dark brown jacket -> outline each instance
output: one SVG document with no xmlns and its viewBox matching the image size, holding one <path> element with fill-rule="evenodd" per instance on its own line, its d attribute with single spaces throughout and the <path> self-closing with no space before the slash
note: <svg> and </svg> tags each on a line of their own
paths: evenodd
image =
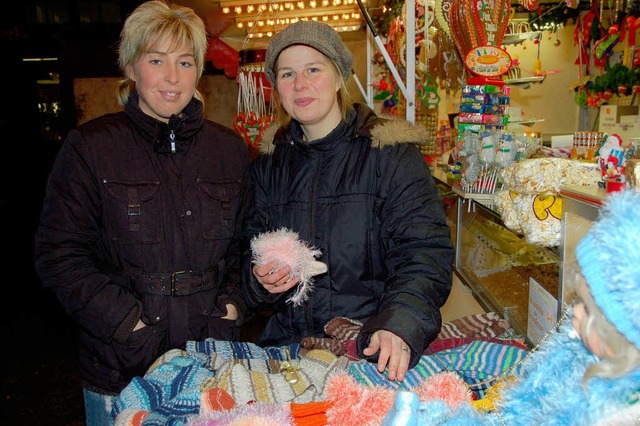
<svg viewBox="0 0 640 426">
<path fill-rule="evenodd" d="M 137 95 L 133 94 L 124 112 L 109 114 L 89 122 L 70 132 L 61 148 L 50 175 L 36 238 L 36 267 L 45 288 L 52 290 L 80 329 L 79 363 L 84 386 L 99 392 L 115 394 L 125 387 L 134 376 L 143 374 L 156 358 L 171 348 L 183 348 L 187 340 L 202 340 L 208 337 L 231 339 L 237 337 L 237 323 L 219 318 L 226 315 L 225 303 L 233 303 L 242 313 L 244 306 L 238 284 L 239 246 L 234 238 L 249 160 L 247 148 L 241 138 L 230 129 L 204 119 L 202 103 L 194 99 L 185 110 L 185 118 L 173 117 L 167 125 L 144 114 L 138 107 Z M 148 326 L 131 333 L 139 318 Z M 175 152 L 171 151 L 170 134 L 175 134 Z"/>
</svg>

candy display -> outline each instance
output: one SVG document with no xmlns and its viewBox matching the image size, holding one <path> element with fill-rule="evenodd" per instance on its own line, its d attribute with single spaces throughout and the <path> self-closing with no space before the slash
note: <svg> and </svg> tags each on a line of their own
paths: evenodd
<svg viewBox="0 0 640 426">
<path fill-rule="evenodd" d="M 502 183 L 498 175 L 501 170 L 511 165 L 515 162 L 529 157 L 535 153 L 540 145 L 529 136 L 523 135 L 516 138 L 513 133 L 497 129 L 484 129 L 477 132 L 470 129 L 465 129 L 453 153 L 461 164 L 461 187 L 466 193 L 491 194 L 502 187 Z"/>
</svg>

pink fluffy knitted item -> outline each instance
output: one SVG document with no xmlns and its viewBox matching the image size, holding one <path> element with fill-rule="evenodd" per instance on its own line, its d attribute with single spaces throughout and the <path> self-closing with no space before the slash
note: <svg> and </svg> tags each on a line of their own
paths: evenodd
<svg viewBox="0 0 640 426">
<path fill-rule="evenodd" d="M 285 404 L 270 404 L 254 403 L 240 406 L 231 410 L 215 411 L 199 416 L 188 423 L 189 426 L 282 426 L 293 425 L 294 421 L 289 407 Z"/>
<path fill-rule="evenodd" d="M 394 405 L 396 391 L 389 388 L 378 386 L 371 387 L 360 384 L 351 376 L 347 373 L 336 373 L 329 380 L 327 387 L 327 400 L 331 405 L 327 410 L 327 420 L 329 426 L 356 425 L 380 425 L 389 411 Z M 411 390 L 416 393 L 421 401 L 427 401 L 437 399 L 442 400 L 453 410 L 464 402 L 471 403 L 474 396 L 462 379 L 455 372 L 444 372 L 429 377 Z"/>
<path fill-rule="evenodd" d="M 294 294 L 287 301 L 297 306 L 306 301 L 312 289 L 313 283 L 312 277 L 327 272 L 327 265 L 314 259 L 321 255 L 321 251 L 312 247 L 299 239 L 299 233 L 283 228 L 275 231 L 262 233 L 256 236 L 251 240 L 252 262 L 258 265 L 265 265 L 276 261 L 280 266 L 288 265 L 291 269 L 291 276 L 300 278 L 300 282 Z"/>
<path fill-rule="evenodd" d="M 426 401 L 436 399 L 441 399 L 453 410 L 465 402 L 470 403 L 473 401 L 473 394 L 460 376 L 453 372 L 442 372 L 426 378 L 421 384 L 412 389 L 419 397 L 420 401 Z"/>
<path fill-rule="evenodd" d="M 381 386 L 367 387 L 360 384 L 348 374 L 340 373 L 331 377 L 327 387 L 327 400 L 332 404 L 327 410 L 328 426 L 359 425 L 365 426 L 382 424 L 382 420 L 393 405 L 394 401 L 395 391 Z"/>
</svg>

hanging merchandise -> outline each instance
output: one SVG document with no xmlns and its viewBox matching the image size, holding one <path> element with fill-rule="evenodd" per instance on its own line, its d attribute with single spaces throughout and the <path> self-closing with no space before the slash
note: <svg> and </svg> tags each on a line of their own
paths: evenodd
<svg viewBox="0 0 640 426">
<path fill-rule="evenodd" d="M 449 22 L 451 5 L 453 4 L 455 0 L 436 0 L 435 7 L 436 18 L 441 27 L 447 35 L 452 36 Z"/>
<path fill-rule="evenodd" d="M 465 63 L 472 73 L 480 76 L 489 77 L 497 77 L 507 73 L 512 63 L 511 58 L 505 50 L 492 46 L 483 46 L 469 51 L 465 58 Z"/>
<path fill-rule="evenodd" d="M 438 106 L 441 100 L 438 91 L 437 83 L 431 78 L 429 74 L 425 74 L 422 82 L 417 84 L 416 89 L 416 100 L 418 100 L 417 111 L 417 121 L 423 124 L 427 131 L 427 139 L 425 144 L 420 147 L 423 154 L 428 164 L 432 163 L 435 156 L 443 154 L 437 150 L 438 146 L 436 142 L 438 135 Z"/>
<path fill-rule="evenodd" d="M 429 62 L 436 62 L 439 52 L 439 48 L 432 37 L 437 33 L 434 0 L 416 0 L 416 38 L 419 49 L 416 71 L 416 87 L 417 117 L 424 125 L 427 130 L 427 143 L 420 148 L 428 164 L 432 163 L 436 155 L 442 155 L 436 149 L 438 114 L 438 106 L 441 99 L 438 92 L 439 88 L 434 76 L 429 73 Z"/>
<path fill-rule="evenodd" d="M 462 0 L 451 4 L 449 15 L 449 23 L 453 38 L 461 57 L 465 58 L 465 63 L 468 69 L 475 75 L 487 77 L 495 77 L 506 73 L 510 67 L 511 59 L 506 51 L 499 47 L 502 43 L 509 22 L 508 17 L 510 3 L 506 0 Z"/>
<path fill-rule="evenodd" d="M 534 10 L 539 6 L 540 2 L 540 0 L 519 0 L 518 3 L 520 4 L 528 10 Z"/>
<path fill-rule="evenodd" d="M 627 42 L 623 54 L 623 64 L 630 68 L 634 68 L 640 66 L 640 51 L 638 47 L 636 47 L 636 37 L 638 29 L 640 29 L 640 17 L 629 16 L 625 18 L 623 28 L 625 28 L 627 33 Z M 635 51 L 635 57 L 633 56 Z"/>
<path fill-rule="evenodd" d="M 264 73 L 264 56 L 267 50 L 244 50 L 240 52 L 243 64 L 239 67 L 237 80 L 239 85 L 237 113 L 234 120 L 234 129 L 242 136 L 249 147 L 252 158 L 256 156 L 262 137 L 263 131 L 274 121 L 271 111 L 266 107 L 270 99 L 271 88 Z"/>
<path fill-rule="evenodd" d="M 419 50 L 417 65 L 416 69 L 417 73 L 416 92 L 416 99 L 419 100 L 426 109 L 431 110 L 436 109 L 440 101 L 440 97 L 438 93 L 438 86 L 433 78 L 429 73 L 429 62 L 434 61 L 438 53 L 438 47 L 432 38 L 435 31 L 434 23 L 435 19 L 434 7 L 435 3 L 433 0 L 418 0 L 416 12 L 417 16 L 416 23 L 416 37 Z M 438 127 L 434 125 L 434 130 Z"/>
<path fill-rule="evenodd" d="M 441 99 L 438 93 L 438 89 L 437 85 L 429 75 L 430 74 L 425 74 L 424 80 L 417 85 L 416 97 L 422 104 L 427 109 L 436 109 Z"/>
<path fill-rule="evenodd" d="M 601 60 L 605 59 L 613 54 L 613 50 L 620 40 L 620 34 L 618 31 L 618 25 L 612 25 L 605 36 L 599 40 L 594 44 L 594 55 L 596 59 Z"/>
<path fill-rule="evenodd" d="M 459 90 L 464 83 L 464 66 L 449 32 L 448 25 L 444 17 L 453 0 L 415 0 L 415 19 L 409 19 L 406 15 L 406 1 L 391 0 L 385 6 L 387 11 L 384 15 L 384 20 L 379 21 L 380 31 L 386 38 L 384 45 L 390 59 L 401 77 L 406 78 L 407 64 L 406 55 L 408 42 L 406 38 L 406 22 L 415 23 L 415 37 L 416 57 L 415 62 L 416 90 L 427 89 L 454 91 Z M 390 70 L 386 69 L 383 55 L 377 51 L 372 58 L 375 69 L 372 86 L 378 89 L 373 100 L 384 101 L 384 114 L 403 115 L 405 108 L 401 88 L 395 86 Z M 440 94 L 431 94 L 429 104 L 439 101 Z M 425 74 L 430 74 L 431 82 L 424 82 Z M 420 108 L 420 102 L 416 98 L 416 108 Z"/>
<path fill-rule="evenodd" d="M 435 16 L 435 20 L 429 30 L 432 42 L 438 47 L 438 54 L 432 59 L 428 60 L 428 72 L 439 84 L 440 89 L 455 91 L 459 90 L 465 82 L 464 73 L 464 66 L 452 38 L 448 20 L 449 18 L 449 11 L 454 0 L 435 0 L 433 11 Z"/>
</svg>

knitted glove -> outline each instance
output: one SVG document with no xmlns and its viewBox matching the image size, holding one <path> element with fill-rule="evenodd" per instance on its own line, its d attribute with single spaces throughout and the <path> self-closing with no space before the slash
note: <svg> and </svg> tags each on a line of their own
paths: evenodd
<svg viewBox="0 0 640 426">
<path fill-rule="evenodd" d="M 338 356 L 342 355 L 344 351 L 343 344 L 336 339 L 330 338 L 305 337 L 301 339 L 300 344 L 302 348 L 307 350 L 316 349 L 323 349 L 329 351 Z"/>
<path fill-rule="evenodd" d="M 327 323 L 324 328 L 325 333 L 330 338 L 305 337 L 300 341 L 301 346 L 306 349 L 325 349 L 339 356 L 345 354 L 345 343 L 355 340 L 363 324 L 359 321 L 343 317 L 336 317 Z"/>
</svg>

